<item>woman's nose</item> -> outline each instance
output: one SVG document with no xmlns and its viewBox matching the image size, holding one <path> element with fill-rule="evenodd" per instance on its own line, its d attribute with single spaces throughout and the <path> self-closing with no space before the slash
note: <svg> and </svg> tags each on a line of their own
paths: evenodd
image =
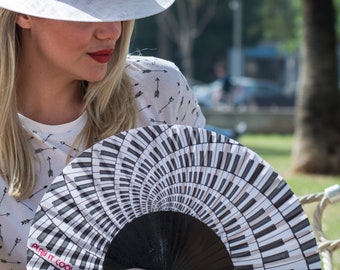
<svg viewBox="0 0 340 270">
<path fill-rule="evenodd" d="M 106 40 L 104 39 L 116 40 L 120 38 L 121 32 L 122 29 L 121 22 L 101 22 L 97 24 L 97 28 L 95 32 L 95 35 L 97 39 L 98 39 Z"/>
</svg>

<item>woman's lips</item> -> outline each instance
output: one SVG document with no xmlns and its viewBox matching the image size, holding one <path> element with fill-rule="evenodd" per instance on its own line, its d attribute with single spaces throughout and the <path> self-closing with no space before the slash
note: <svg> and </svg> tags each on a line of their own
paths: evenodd
<svg viewBox="0 0 340 270">
<path fill-rule="evenodd" d="M 102 50 L 88 53 L 88 55 L 96 61 L 100 63 L 108 63 L 110 61 L 112 54 L 114 50 L 112 49 L 104 49 L 106 50 Z"/>
</svg>

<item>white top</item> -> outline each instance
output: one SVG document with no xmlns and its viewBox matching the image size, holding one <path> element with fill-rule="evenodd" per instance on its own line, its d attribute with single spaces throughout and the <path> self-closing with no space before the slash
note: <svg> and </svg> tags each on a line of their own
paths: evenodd
<svg viewBox="0 0 340 270">
<path fill-rule="evenodd" d="M 0 177 L 0 270 L 24 270 L 26 262 L 26 245 L 30 224 L 40 200 L 53 179 L 60 173 L 65 166 L 67 157 L 74 140 L 86 123 L 87 114 L 83 113 L 79 118 L 72 122 L 61 125 L 45 125 L 19 115 L 21 121 L 24 127 L 29 131 L 32 150 L 36 158 L 36 167 L 38 179 L 35 189 L 31 196 L 23 201 L 17 201 L 8 195 L 5 183 Z M 136 101 L 139 109 L 138 118 L 138 127 L 159 124 L 180 124 L 203 127 L 205 120 L 194 96 L 182 74 L 174 64 L 167 61 L 152 57 L 130 56 L 127 61 L 127 70 L 133 79 Z M 85 149 L 73 149 L 71 156 L 76 156 Z"/>
</svg>

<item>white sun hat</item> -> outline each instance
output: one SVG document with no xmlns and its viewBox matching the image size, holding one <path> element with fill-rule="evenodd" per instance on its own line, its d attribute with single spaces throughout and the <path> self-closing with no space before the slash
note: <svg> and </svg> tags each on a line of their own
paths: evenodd
<svg viewBox="0 0 340 270">
<path fill-rule="evenodd" d="M 0 7 L 16 12 L 33 16 L 51 19 L 71 21 L 95 22 L 116 21 L 122 21 L 142 18 L 157 14 L 165 10 L 171 6 L 175 0 L 0 0 Z"/>
</svg>

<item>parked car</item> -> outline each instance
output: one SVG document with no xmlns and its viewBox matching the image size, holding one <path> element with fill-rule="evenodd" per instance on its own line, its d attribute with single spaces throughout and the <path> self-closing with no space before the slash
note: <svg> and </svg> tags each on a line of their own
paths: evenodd
<svg viewBox="0 0 340 270">
<path fill-rule="evenodd" d="M 230 77 L 231 85 L 231 90 L 230 105 L 235 106 L 256 106 L 261 107 L 284 106 L 294 106 L 295 102 L 295 97 L 292 95 L 286 94 L 283 90 L 277 83 L 270 81 L 245 77 Z M 218 80 L 205 84 L 197 84 L 192 86 L 199 103 L 202 107 L 212 107 L 218 103 L 221 95 L 222 84 L 222 80 Z"/>
<path fill-rule="evenodd" d="M 197 83 L 192 86 L 192 90 L 193 90 L 195 94 L 199 104 L 203 107 L 212 107 L 217 103 L 220 93 L 222 86 L 222 81 L 220 80 L 216 80 L 210 83 Z"/>
<path fill-rule="evenodd" d="M 294 96 L 286 94 L 283 90 L 277 83 L 270 81 L 245 77 L 231 77 L 232 91 L 232 101 L 233 105 L 238 106 L 257 106 L 261 107 L 282 106 L 294 106 L 295 100 Z"/>
</svg>

